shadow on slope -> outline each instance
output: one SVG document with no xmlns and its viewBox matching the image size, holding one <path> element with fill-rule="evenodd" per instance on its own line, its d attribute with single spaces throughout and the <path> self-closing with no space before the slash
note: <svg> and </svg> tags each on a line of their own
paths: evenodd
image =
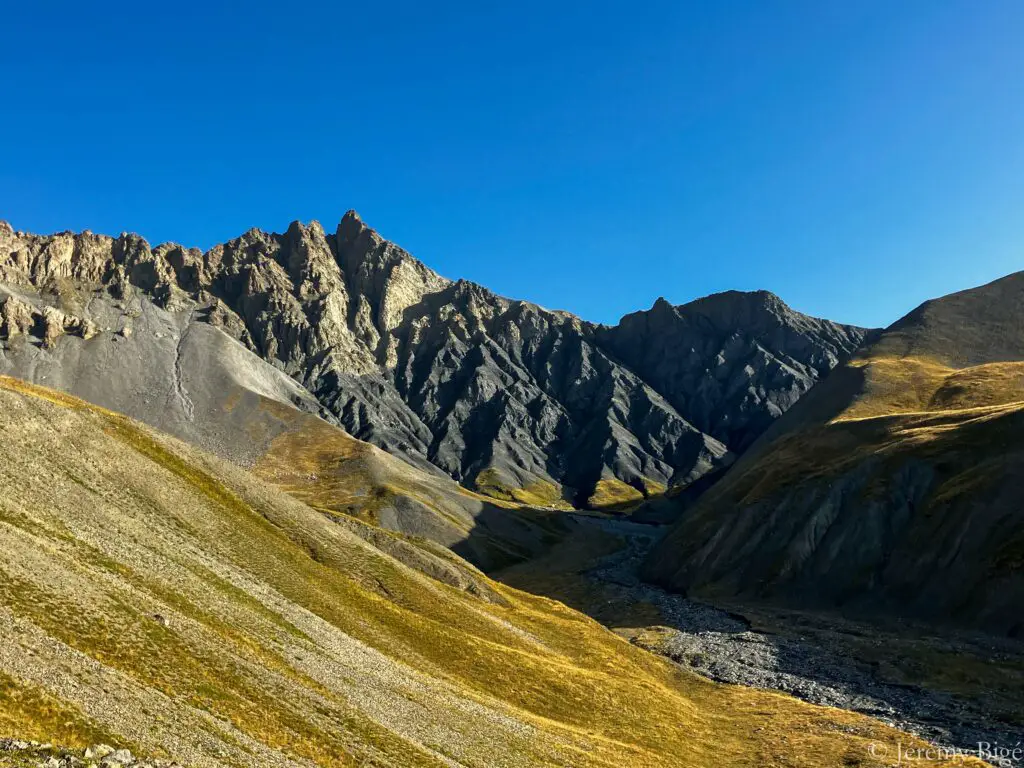
<svg viewBox="0 0 1024 768">
<path fill-rule="evenodd" d="M 309 505 L 334 517 L 344 516 L 448 548 L 484 570 L 499 568 L 538 554 L 564 533 L 558 511 L 533 509 L 516 503 L 503 503 L 464 489 L 448 477 L 424 473 L 378 448 L 350 437 L 344 431 L 319 419 L 267 401 L 266 406 L 288 425 L 270 444 L 253 469 L 256 473 Z"/>
<path fill-rule="evenodd" d="M 494 575 L 503 583 L 560 600 L 596 619 L 630 641 L 713 680 L 782 691 L 811 702 L 861 712 L 901 726 L 942 745 L 976 750 L 978 743 L 1015 744 L 1024 730 L 1019 704 L 1024 696 L 1024 646 L 1019 642 L 946 632 L 904 622 L 866 624 L 832 614 L 775 610 L 764 607 L 730 603 L 726 611 L 644 583 L 637 574 L 646 554 L 664 533 L 665 528 L 591 516 L 573 515 L 573 532 L 566 540 L 537 560 L 513 566 Z"/>
<path fill-rule="evenodd" d="M 379 449 L 351 438 L 336 423 L 307 390 L 217 327 L 200 320 L 210 307 L 183 301 L 183 308 L 166 309 L 135 293 L 117 301 L 101 290 L 84 290 L 81 313 L 97 330 L 89 339 L 64 335 L 47 344 L 29 332 L 0 340 L 0 373 L 59 389 L 137 419 L 258 473 L 319 509 L 451 547 L 482 569 L 502 566 L 537 553 L 559 534 L 557 521 L 549 512 L 534 512 L 516 503 L 502 504 L 467 491 L 434 467 L 419 470 Z M 10 294 L 22 305 L 43 312 L 49 306 L 44 298 L 25 287 L 15 290 L 0 286 L 0 299 Z M 486 521 L 474 522 L 486 511 Z"/>
<path fill-rule="evenodd" d="M 1020 507 L 1019 478 L 1024 475 L 1024 360 L 1024 272 L 986 286 L 929 302 L 887 330 L 878 340 L 802 399 L 686 514 L 648 560 L 644 574 L 655 581 L 702 599 L 783 605 L 798 609 L 842 610 L 852 615 L 916 619 L 1016 637 L 1024 631 L 1024 509 Z"/>
</svg>

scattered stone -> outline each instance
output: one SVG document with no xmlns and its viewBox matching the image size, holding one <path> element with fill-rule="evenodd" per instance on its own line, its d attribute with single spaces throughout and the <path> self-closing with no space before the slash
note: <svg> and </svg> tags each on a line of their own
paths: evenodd
<svg viewBox="0 0 1024 768">
<path fill-rule="evenodd" d="M 132 754 L 128 749 L 118 749 L 106 758 L 109 761 L 118 763 L 122 765 L 129 765 L 135 761 Z"/>
</svg>

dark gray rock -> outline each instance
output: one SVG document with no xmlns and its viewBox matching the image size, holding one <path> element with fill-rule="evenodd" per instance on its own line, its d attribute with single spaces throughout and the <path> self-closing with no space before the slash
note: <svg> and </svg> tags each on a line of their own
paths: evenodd
<svg viewBox="0 0 1024 768">
<path fill-rule="evenodd" d="M 676 307 L 660 298 L 651 309 L 625 316 L 616 327 L 602 329 L 601 340 L 624 362 L 660 393 L 697 428 L 729 446 L 732 451 L 741 452 L 815 384 L 871 337 L 872 331 L 811 317 L 794 311 L 773 294 L 763 291 L 746 293 L 729 290 Z"/>
</svg>

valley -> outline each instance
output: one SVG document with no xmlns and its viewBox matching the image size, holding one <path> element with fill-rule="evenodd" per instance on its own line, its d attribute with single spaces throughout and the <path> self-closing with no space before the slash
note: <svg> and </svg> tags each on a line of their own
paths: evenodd
<svg viewBox="0 0 1024 768">
<path fill-rule="evenodd" d="M 669 592 L 642 580 L 639 574 L 650 551 L 666 533 L 666 527 L 580 514 L 573 516 L 575 531 L 543 557 L 498 572 L 494 578 L 523 590 L 555 598 L 595 618 L 631 643 L 666 657 L 685 668 L 717 681 L 783 692 L 813 703 L 864 713 L 951 749 L 971 750 L 980 743 L 1012 745 L 1024 737 L 1024 721 L 1018 704 L 1024 696 L 1024 642 L 978 634 L 939 631 L 925 624 L 893 623 L 887 626 L 865 617 L 775 609 L 765 605 L 724 603 L 716 607 Z"/>
<path fill-rule="evenodd" d="M 871 744 L 922 743 L 876 720 L 766 691 L 714 683 L 635 646 L 565 604 L 514 589 L 476 572 L 477 589 L 461 589 L 403 563 L 310 507 L 220 459 L 75 397 L 0 377 L 0 483 L 2 487 L 0 611 L 0 729 L 18 737 L 80 750 L 93 743 L 113 744 L 140 756 L 192 765 L 430 765 L 703 766 L 717 761 L 756 766 L 884 765 Z"/>
<path fill-rule="evenodd" d="M 0 225 L 0 735 L 25 746 L 0 751 L 0 764 L 30 765 L 49 743 L 67 766 L 95 744 L 130 750 L 135 760 L 192 766 L 708 766 L 887 766 L 901 749 L 941 749 L 914 764 L 948 764 L 949 753 L 1024 741 L 1024 657 L 1019 546 L 1024 289 L 1021 274 L 925 304 L 882 332 L 802 315 L 768 292 L 724 292 L 676 307 L 663 300 L 611 327 L 497 295 L 476 284 L 443 278 L 349 213 L 334 232 L 295 221 L 283 235 L 253 230 L 207 251 L 87 232 L 38 236 Z"/>
</svg>

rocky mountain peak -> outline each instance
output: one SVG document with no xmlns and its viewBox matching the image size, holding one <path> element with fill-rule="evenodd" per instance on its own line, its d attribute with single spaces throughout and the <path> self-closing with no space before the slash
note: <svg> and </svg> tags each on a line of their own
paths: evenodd
<svg viewBox="0 0 1024 768">
<path fill-rule="evenodd" d="M 675 313 L 676 307 L 663 296 L 659 296 L 648 311 L 652 316 L 665 315 L 670 315 Z"/>
<path fill-rule="evenodd" d="M 554 503 L 591 503 L 592 495 L 615 498 L 608 483 L 633 496 L 692 481 L 731 460 L 817 380 L 858 346 L 866 331 L 799 315 L 767 292 L 729 292 L 675 307 L 662 298 L 648 311 L 625 316 L 617 327 L 599 326 L 525 302 L 506 299 L 469 280 L 447 280 L 366 225 L 354 211 L 347 212 L 331 236 L 316 222 L 293 222 L 282 235 L 254 229 L 205 253 L 170 243 L 152 247 L 139 235 L 123 234 L 116 239 L 84 233 L 37 236 L 0 228 L 0 283 L 40 289 L 56 280 L 70 281 L 88 291 L 106 291 L 112 302 L 145 301 L 216 325 L 306 388 L 349 432 L 425 468 L 440 469 L 464 483 L 498 493 L 529 489 Z M 42 316 L 13 303 L 5 309 L 5 329 L 45 328 L 48 347 L 85 342 L 96 331 L 88 312 Z M 114 327 L 130 327 L 132 318 L 123 318 Z"/>
<path fill-rule="evenodd" d="M 342 217 L 340 224 L 343 225 L 347 222 L 352 222 L 363 226 L 363 221 L 358 212 L 353 209 L 349 209 Z"/>
<path fill-rule="evenodd" d="M 374 230 L 364 223 L 357 212 L 351 210 L 346 212 L 340 221 L 336 230 L 336 246 L 339 254 L 344 253 L 365 253 L 373 251 L 383 243 L 384 239 Z"/>
<path fill-rule="evenodd" d="M 752 443 L 756 437 L 829 371 L 852 354 L 872 332 L 864 329 L 832 323 L 795 312 L 769 291 L 725 291 L 676 306 L 661 298 L 649 310 L 626 315 L 617 326 L 601 330 L 602 341 L 627 365 L 638 373 L 698 428 L 740 452 Z"/>
<path fill-rule="evenodd" d="M 801 317 L 800 313 L 796 313 L 776 295 L 768 291 L 742 291 L 730 290 L 700 298 L 679 306 L 677 311 L 684 316 L 704 318 L 721 329 L 739 326 L 764 328 L 773 326 Z"/>
</svg>

